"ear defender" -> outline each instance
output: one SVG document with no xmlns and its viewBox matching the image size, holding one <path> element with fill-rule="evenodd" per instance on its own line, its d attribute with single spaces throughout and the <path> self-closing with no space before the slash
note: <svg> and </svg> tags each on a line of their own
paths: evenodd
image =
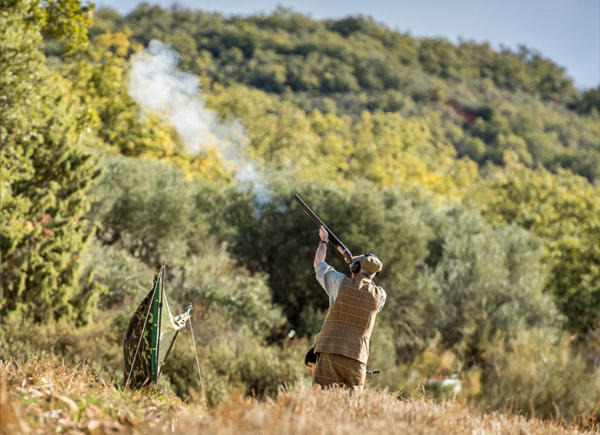
<svg viewBox="0 0 600 435">
<path fill-rule="evenodd" d="M 359 272 L 361 268 L 361 264 L 359 260 L 357 260 L 353 262 L 351 266 L 351 272 L 354 273 L 359 273 Z"/>
</svg>

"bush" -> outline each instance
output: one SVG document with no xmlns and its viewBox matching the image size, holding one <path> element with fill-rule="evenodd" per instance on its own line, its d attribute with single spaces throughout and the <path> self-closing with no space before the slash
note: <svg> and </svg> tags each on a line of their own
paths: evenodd
<svg viewBox="0 0 600 435">
<path fill-rule="evenodd" d="M 438 255 L 428 257 L 429 269 L 438 298 L 429 321 L 440 332 L 444 347 L 452 349 L 468 364 L 475 363 L 479 355 L 479 345 L 501 333 L 513 338 L 522 322 L 527 327 L 545 326 L 556 322 L 558 313 L 550 297 L 542 293 L 544 272 L 541 262 L 542 252 L 540 242 L 523 229 L 513 226 L 497 230 L 488 225 L 478 212 L 458 207 L 432 217 L 432 224 L 439 229 L 434 245 L 439 245 Z"/>
<path fill-rule="evenodd" d="M 152 282 L 154 271 L 123 249 L 119 249 L 114 246 L 105 246 L 96 241 L 86 252 L 81 259 L 85 264 L 83 276 L 88 279 L 80 280 L 80 287 L 84 289 L 91 285 L 102 285 L 105 289 L 99 300 L 98 307 L 103 310 L 119 307 L 132 301 L 134 297 L 148 291 L 152 286 Z"/>
<path fill-rule="evenodd" d="M 84 327 L 78 328 L 71 322 L 64 320 L 50 321 L 45 324 L 35 324 L 30 320 L 18 314 L 13 314 L 4 318 L 0 332 L 0 360 L 11 358 L 23 361 L 34 357 L 38 358 L 58 356 L 68 363 L 77 363 L 85 362 L 93 372 L 99 376 L 109 377 L 118 382 L 122 376 L 122 340 L 124 331 L 115 324 L 111 324 L 111 313 L 101 313 L 94 318 L 90 324 Z"/>
<path fill-rule="evenodd" d="M 281 309 L 272 303 L 270 290 L 267 284 L 267 277 L 262 274 L 251 274 L 243 268 L 235 265 L 234 261 L 222 247 L 214 247 L 211 251 L 211 255 L 201 257 L 197 256 L 192 257 L 183 265 L 179 268 L 171 270 L 172 297 L 183 302 L 190 301 L 204 314 L 214 311 L 222 314 L 230 326 L 239 332 L 247 332 L 256 337 L 264 338 L 272 334 L 274 330 L 284 322 Z"/>
<path fill-rule="evenodd" d="M 140 158 L 136 160 L 122 157 L 107 157 L 104 163 L 105 175 L 92 192 L 94 199 L 90 216 L 101 222 L 96 237 L 104 244 L 119 247 L 150 266 L 157 267 L 164 258 L 173 263 L 184 261 L 189 253 L 189 242 L 207 237 L 207 225 L 193 213 L 195 201 L 193 184 L 187 179 L 179 168 L 159 162 Z"/>
<path fill-rule="evenodd" d="M 522 330 L 518 336 L 506 342 L 498 340 L 488 346 L 485 353 L 486 368 L 483 380 L 483 391 L 475 400 L 485 409 L 500 410 L 561 421 L 585 423 L 591 421 L 600 406 L 600 370 L 587 371 L 583 356 L 574 353 L 571 348 L 572 337 L 546 329 Z"/>
<path fill-rule="evenodd" d="M 264 341 L 247 331 L 237 329 L 221 314 L 211 311 L 202 318 L 195 316 L 194 325 L 196 342 L 205 395 L 209 407 L 226 402 L 232 393 L 241 390 L 242 394 L 260 397 L 269 395 L 274 396 L 282 385 L 291 385 L 302 379 L 306 371 L 304 364 L 304 354 L 309 347 L 305 340 L 288 341 L 267 346 Z M 202 388 L 196 364 L 193 346 L 190 335 L 186 334 L 178 339 L 172 352 L 164 367 L 164 374 L 170 381 L 177 394 L 183 397 L 200 393 Z"/>
</svg>

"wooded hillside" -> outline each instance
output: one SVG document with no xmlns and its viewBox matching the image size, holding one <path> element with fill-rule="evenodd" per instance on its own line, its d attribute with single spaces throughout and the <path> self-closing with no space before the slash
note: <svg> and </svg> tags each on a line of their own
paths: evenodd
<svg viewBox="0 0 600 435">
<path fill-rule="evenodd" d="M 489 44 L 464 41 L 457 46 L 444 39 L 415 38 L 392 30 L 366 17 L 350 17 L 339 20 L 317 21 L 281 7 L 268 16 L 225 18 L 216 14 L 176 9 L 168 10 L 155 6 L 143 5 L 124 18 L 109 10 L 99 12 L 91 34 L 130 28 L 133 39 L 145 46 L 154 38 L 172 46 L 180 54 L 180 68 L 227 86 L 241 83 L 282 97 L 308 112 L 317 109 L 324 113 L 359 117 L 365 111 L 397 112 L 407 117 L 436 113 L 439 118 L 441 140 L 452 144 L 461 156 L 466 155 L 480 164 L 489 160 L 501 164 L 504 151 L 513 149 L 528 166 L 564 167 L 593 180 L 599 176 L 600 132 L 595 121 L 578 116 L 600 111 L 599 88 L 592 89 L 581 95 L 563 69 L 542 55 L 523 46 L 516 52 L 506 49 L 497 53 Z"/>
</svg>

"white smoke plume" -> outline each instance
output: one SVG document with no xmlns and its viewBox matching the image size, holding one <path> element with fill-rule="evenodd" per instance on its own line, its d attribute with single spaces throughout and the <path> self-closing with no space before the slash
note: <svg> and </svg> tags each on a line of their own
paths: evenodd
<svg viewBox="0 0 600 435">
<path fill-rule="evenodd" d="M 128 89 L 131 96 L 135 101 L 148 110 L 156 113 L 174 126 L 184 142 L 188 152 L 195 154 L 206 150 L 212 146 L 216 146 L 225 161 L 234 165 L 236 181 L 243 187 L 250 187 L 254 192 L 258 205 L 261 206 L 270 200 L 270 192 L 264 177 L 259 171 L 256 165 L 249 157 L 246 151 L 248 139 L 245 129 L 238 120 L 224 122 L 213 112 L 206 108 L 201 96 L 198 76 L 177 70 L 179 54 L 167 45 L 157 40 L 152 40 L 146 49 L 132 57 Z"/>
</svg>

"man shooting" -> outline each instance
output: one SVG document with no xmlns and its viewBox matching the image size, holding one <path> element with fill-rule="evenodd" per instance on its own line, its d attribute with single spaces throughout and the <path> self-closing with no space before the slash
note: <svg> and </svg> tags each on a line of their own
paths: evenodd
<svg viewBox="0 0 600 435">
<path fill-rule="evenodd" d="M 366 374 L 366 365 L 369 353 L 369 340 L 374 326 L 377 313 L 382 309 L 386 299 L 386 293 L 384 289 L 374 284 L 372 280 L 382 267 L 381 261 L 374 254 L 366 254 L 351 258 L 350 268 L 352 273 L 350 278 L 339 272 L 325 262 L 329 233 L 322 225 L 319 230 L 320 242 L 315 254 L 314 265 L 317 280 L 328 294 L 330 307 L 316 342 L 314 352 L 318 355 L 313 374 L 313 383 L 323 386 L 344 385 L 359 391 L 363 391 Z M 338 250 L 343 254 L 343 249 L 338 246 Z"/>
</svg>

